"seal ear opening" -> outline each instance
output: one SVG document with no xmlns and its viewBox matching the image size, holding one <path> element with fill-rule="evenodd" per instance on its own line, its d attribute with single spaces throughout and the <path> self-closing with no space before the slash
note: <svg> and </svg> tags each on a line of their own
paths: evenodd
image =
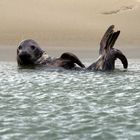
<svg viewBox="0 0 140 140">
<path fill-rule="evenodd" d="M 35 50 L 36 47 L 33 45 L 30 46 L 32 50 Z"/>
<path fill-rule="evenodd" d="M 117 50 L 116 57 L 116 58 L 120 59 L 123 65 L 124 69 L 127 69 L 128 67 L 128 61 L 126 57 L 125 56 L 121 51 Z"/>
</svg>

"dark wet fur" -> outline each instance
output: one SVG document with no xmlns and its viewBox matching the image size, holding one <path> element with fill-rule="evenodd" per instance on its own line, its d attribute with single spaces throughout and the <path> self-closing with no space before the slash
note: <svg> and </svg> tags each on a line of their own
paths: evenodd
<svg viewBox="0 0 140 140">
<path fill-rule="evenodd" d="M 84 68 L 85 67 L 76 55 L 73 54 L 68 52 L 64 53 L 58 58 L 50 58 L 52 57 L 47 58 L 40 62 L 38 62 L 38 59 L 41 58 L 44 52 L 34 40 L 29 39 L 22 41 L 19 45 L 19 46 L 17 50 L 17 61 L 19 66 L 22 67 L 31 67 L 32 65 L 36 66 L 45 65 L 49 67 L 61 67 L 67 69 L 73 69 L 77 67 L 78 66 L 82 68 Z"/>
</svg>

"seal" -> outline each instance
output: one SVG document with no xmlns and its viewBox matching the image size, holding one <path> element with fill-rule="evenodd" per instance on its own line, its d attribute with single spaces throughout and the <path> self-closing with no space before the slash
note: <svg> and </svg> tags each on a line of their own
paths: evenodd
<svg viewBox="0 0 140 140">
<path fill-rule="evenodd" d="M 115 33 L 114 28 L 116 26 L 112 25 L 107 29 L 107 30 L 102 38 L 100 43 L 99 56 L 97 60 L 86 69 L 91 70 L 99 71 L 97 70 L 104 71 L 110 71 L 115 69 L 115 61 L 116 59 L 120 59 L 123 65 L 124 69 L 127 69 L 128 65 L 128 63 L 127 59 L 123 53 L 119 50 L 114 48 L 113 47 L 120 33 L 120 31 L 116 31 Z"/>
<path fill-rule="evenodd" d="M 47 53 L 40 48 L 37 42 L 31 39 L 25 39 L 27 40 L 23 40 L 19 45 L 17 49 L 17 62 L 20 67 L 29 66 L 33 66 L 44 65 L 48 67 L 61 67 L 67 69 L 75 69 L 79 67 L 80 68 L 85 68 L 84 64 L 82 64 L 82 63 L 77 56 L 73 54 L 68 52 L 64 53 L 58 58 L 54 58 L 47 55 Z"/>
<path fill-rule="evenodd" d="M 38 44 L 34 40 L 30 39 L 25 40 L 20 43 L 17 49 L 17 62 L 19 66 L 31 66 L 44 65 L 48 67 L 61 67 L 67 69 L 73 69 L 77 70 L 81 69 L 93 71 L 107 71 L 114 70 L 115 68 L 115 61 L 116 59 L 120 59 L 123 65 L 124 69 L 127 69 L 128 65 L 128 63 L 127 59 L 123 53 L 120 50 L 116 49 L 113 47 L 120 33 L 120 31 L 114 31 L 114 25 L 111 25 L 107 30 L 102 38 L 100 42 L 99 56 L 97 60 L 89 66 L 86 69 L 84 65 L 81 61 L 80 61 L 78 57 L 72 53 L 68 52 L 62 54 L 59 58 L 55 58 L 48 56 L 46 52 L 41 49 Z"/>
</svg>

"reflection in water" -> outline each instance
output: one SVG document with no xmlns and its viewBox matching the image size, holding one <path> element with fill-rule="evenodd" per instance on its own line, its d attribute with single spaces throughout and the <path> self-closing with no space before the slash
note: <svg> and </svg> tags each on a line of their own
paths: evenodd
<svg viewBox="0 0 140 140">
<path fill-rule="evenodd" d="M 118 69 L 113 72 L 106 72 L 108 73 L 98 72 L 70 71 L 59 69 L 44 69 L 46 68 L 38 69 L 18 69 L 16 63 L 0 63 L 0 129 L 0 140 L 17 140 L 21 139 L 32 140 L 32 139 L 39 140 L 46 140 L 46 138 L 51 140 L 62 139 L 72 140 L 87 139 L 108 140 L 117 139 L 121 140 L 128 139 L 139 139 L 140 135 L 140 111 L 140 65 L 139 61 L 133 60 L 129 60 L 129 70 L 124 72 L 121 68 L 122 67 L 119 62 L 117 66 L 120 70 Z"/>
</svg>

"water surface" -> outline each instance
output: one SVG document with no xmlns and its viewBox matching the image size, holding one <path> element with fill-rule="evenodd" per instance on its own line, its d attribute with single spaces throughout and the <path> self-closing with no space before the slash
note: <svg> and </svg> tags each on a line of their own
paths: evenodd
<svg viewBox="0 0 140 140">
<path fill-rule="evenodd" d="M 73 71 L 58 69 L 47 69 L 43 68 L 29 69 L 18 69 L 16 63 L 8 62 L 0 62 L 0 140 L 60 140 L 125 140 L 140 140 L 140 60 L 129 60 L 129 66 L 128 71 L 123 71 L 121 63 L 117 63 L 117 69 L 113 72 L 95 72 Z"/>
</svg>

